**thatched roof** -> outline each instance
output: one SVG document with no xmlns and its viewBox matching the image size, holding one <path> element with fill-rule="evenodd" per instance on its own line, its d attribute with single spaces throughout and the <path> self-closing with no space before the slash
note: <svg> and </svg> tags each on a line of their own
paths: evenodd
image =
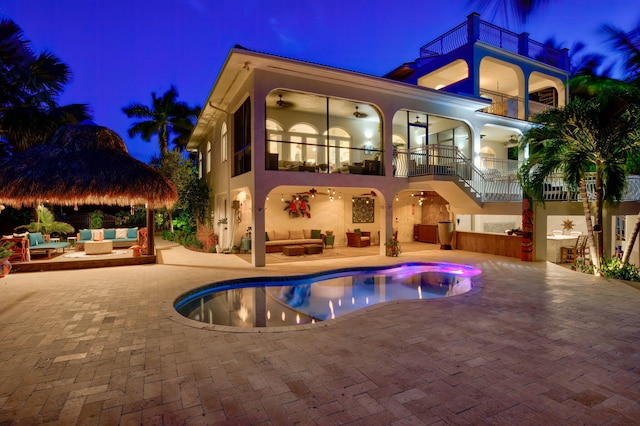
<svg viewBox="0 0 640 426">
<path fill-rule="evenodd" d="M 60 127 L 48 142 L 16 154 L 0 163 L 0 203 L 14 207 L 31 206 L 41 202 L 67 206 L 87 204 L 128 206 L 146 203 L 150 208 L 171 207 L 178 198 L 174 185 L 154 169 L 130 156 L 122 139 L 114 132 L 104 127 L 85 123 L 77 125 L 71 125 Z"/>
</svg>

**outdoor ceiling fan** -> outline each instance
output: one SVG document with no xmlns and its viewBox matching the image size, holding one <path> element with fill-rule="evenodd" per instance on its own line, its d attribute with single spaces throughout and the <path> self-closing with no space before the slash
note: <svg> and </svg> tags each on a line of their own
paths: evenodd
<svg viewBox="0 0 640 426">
<path fill-rule="evenodd" d="M 282 98 L 284 96 L 281 94 L 279 94 L 279 99 L 276 103 L 279 107 L 283 108 L 287 108 L 293 105 L 292 104 L 292 103 L 284 101 Z"/>
<path fill-rule="evenodd" d="M 359 111 L 359 107 L 357 106 L 355 106 L 355 112 L 353 113 L 354 117 L 358 118 L 362 118 L 367 117 L 367 114 Z"/>
</svg>

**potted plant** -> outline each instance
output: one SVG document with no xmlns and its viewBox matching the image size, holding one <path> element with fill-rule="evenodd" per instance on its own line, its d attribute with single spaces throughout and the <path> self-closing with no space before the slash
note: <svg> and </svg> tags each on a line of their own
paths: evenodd
<svg viewBox="0 0 640 426">
<path fill-rule="evenodd" d="M 43 235 L 49 235 L 52 233 L 60 233 L 69 234 L 74 232 L 74 227 L 67 223 L 56 221 L 53 213 L 45 207 L 41 206 L 37 208 L 37 221 L 32 222 L 28 225 L 19 227 L 20 228 L 24 228 L 30 232 L 42 232 Z"/>
<path fill-rule="evenodd" d="M 398 240 L 394 238 L 390 238 L 385 244 L 386 248 L 386 255 L 392 257 L 398 257 L 401 253 L 401 248 Z"/>
<path fill-rule="evenodd" d="M 9 273 L 12 266 L 8 259 L 15 253 L 11 249 L 14 243 L 9 242 L 0 243 L 0 278 L 2 278 Z"/>
</svg>

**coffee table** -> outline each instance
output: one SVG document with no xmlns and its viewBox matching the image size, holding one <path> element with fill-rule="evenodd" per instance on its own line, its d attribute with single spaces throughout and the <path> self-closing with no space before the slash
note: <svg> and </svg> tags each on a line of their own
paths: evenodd
<svg viewBox="0 0 640 426">
<path fill-rule="evenodd" d="M 304 249 L 304 253 L 307 254 L 318 254 L 323 252 L 323 246 L 320 244 L 303 244 L 302 246 Z"/>
<path fill-rule="evenodd" d="M 85 245 L 85 253 L 89 255 L 92 254 L 107 254 L 111 253 L 113 249 L 113 245 L 111 240 L 105 240 L 101 241 L 86 241 L 84 245 Z"/>
<path fill-rule="evenodd" d="M 287 246 L 284 246 L 283 249 L 282 253 L 287 256 L 295 256 L 304 255 L 305 253 L 305 248 L 301 245 L 291 245 Z"/>
</svg>

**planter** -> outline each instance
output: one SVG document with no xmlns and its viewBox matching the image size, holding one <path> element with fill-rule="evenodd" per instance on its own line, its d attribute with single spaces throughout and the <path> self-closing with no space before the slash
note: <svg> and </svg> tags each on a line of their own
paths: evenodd
<svg viewBox="0 0 640 426">
<path fill-rule="evenodd" d="M 438 234 L 441 246 L 440 245 L 440 249 L 447 250 L 451 250 L 452 248 L 451 244 L 453 233 L 453 222 L 448 221 L 446 222 L 439 222 L 438 227 Z"/>
<path fill-rule="evenodd" d="M 0 259 L 0 278 L 2 278 L 7 275 L 8 275 L 12 267 L 11 263 L 9 262 L 9 258 L 3 258 L 5 259 Z"/>
</svg>

